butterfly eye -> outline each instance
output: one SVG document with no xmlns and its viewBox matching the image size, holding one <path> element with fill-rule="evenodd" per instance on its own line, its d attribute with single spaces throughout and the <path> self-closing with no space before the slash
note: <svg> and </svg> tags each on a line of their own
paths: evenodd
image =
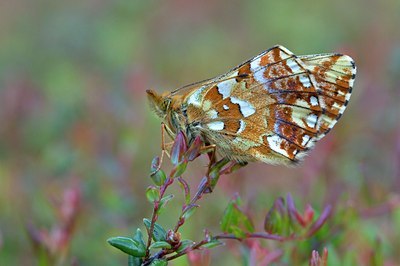
<svg viewBox="0 0 400 266">
<path fill-rule="evenodd" d="M 187 118 L 187 106 L 186 106 L 182 108 L 182 113 L 185 118 Z"/>
</svg>

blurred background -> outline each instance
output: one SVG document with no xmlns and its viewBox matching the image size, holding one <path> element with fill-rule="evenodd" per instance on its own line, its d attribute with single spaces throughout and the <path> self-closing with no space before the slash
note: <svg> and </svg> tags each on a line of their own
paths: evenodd
<svg viewBox="0 0 400 266">
<path fill-rule="evenodd" d="M 261 230 L 263 217 L 275 198 L 291 193 L 300 210 L 308 202 L 319 212 L 328 202 L 338 210 L 353 209 L 358 216 L 340 224 L 340 237 L 302 249 L 302 266 L 313 249 L 328 248 L 332 265 L 370 265 L 368 259 L 378 249 L 386 265 L 399 265 L 400 235 L 400 112 L 399 104 L 400 96 L 400 2 L 396 0 L 376 1 L 310 1 L 193 1 L 181 0 L 159 1 L 107 1 L 103 0 L 67 1 L 36 0 L 32 1 L 1 1 L 0 6 L 0 265 L 34 265 L 42 259 L 38 243 L 46 242 L 67 265 L 126 265 L 127 257 L 106 243 L 107 237 L 132 235 L 136 227 L 142 227 L 142 218 L 151 216 L 151 204 L 146 201 L 145 188 L 152 183 L 148 177 L 152 157 L 160 154 L 160 122 L 147 106 L 145 90 L 151 88 L 160 92 L 224 73 L 232 67 L 276 44 L 283 45 L 296 54 L 339 52 L 350 55 L 357 62 L 358 72 L 351 101 L 343 117 L 332 132 L 317 145 L 315 149 L 298 168 L 287 168 L 254 163 L 229 176 L 222 177 L 216 190 L 204 200 L 194 219 L 182 228 L 186 238 L 201 239 L 204 227 L 218 233 L 218 222 L 229 199 L 237 192 L 241 195 L 245 208 L 254 215 L 256 227 Z M 211 251 L 211 265 L 242 265 L 243 253 L 239 243 L 233 242 L 226 246 Z M 176 222 L 181 198 L 177 196 L 160 219 L 167 228 Z M 190 166 L 185 176 L 196 185 L 205 171 L 206 157 L 194 166 Z M 290 264 L 294 245 L 263 242 L 267 248 L 284 250 L 283 261 Z M 187 265 L 186 257 L 176 261 L 174 265 Z"/>
</svg>

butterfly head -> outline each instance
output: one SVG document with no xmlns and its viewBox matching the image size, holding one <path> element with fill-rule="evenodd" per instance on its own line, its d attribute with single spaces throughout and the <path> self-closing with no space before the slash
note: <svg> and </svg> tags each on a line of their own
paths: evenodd
<svg viewBox="0 0 400 266">
<path fill-rule="evenodd" d="M 155 91 L 151 90 L 146 90 L 149 102 L 151 108 L 161 119 L 165 119 L 166 115 L 171 103 L 171 98 L 166 95 L 161 94 L 157 94 Z"/>
<path fill-rule="evenodd" d="M 180 130 L 186 131 L 186 121 L 184 116 L 181 111 L 182 97 L 181 95 L 172 95 L 168 92 L 162 94 L 158 94 L 152 90 L 147 90 L 147 94 L 150 106 L 153 111 L 162 119 L 165 124 L 167 131 L 171 136 L 175 136 L 176 132 Z"/>
</svg>

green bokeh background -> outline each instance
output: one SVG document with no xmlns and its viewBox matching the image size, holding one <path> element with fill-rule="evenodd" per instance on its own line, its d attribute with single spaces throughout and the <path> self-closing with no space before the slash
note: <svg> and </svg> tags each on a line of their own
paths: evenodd
<svg viewBox="0 0 400 266">
<path fill-rule="evenodd" d="M 146 105 L 145 89 L 153 88 L 160 92 L 220 74 L 243 61 L 276 44 L 284 45 L 296 54 L 309 54 L 335 51 L 351 55 L 357 63 L 358 73 L 351 101 L 343 117 L 332 132 L 318 144 L 315 149 L 298 168 L 286 168 L 254 163 L 232 175 L 223 178 L 214 193 L 206 198 L 196 216 L 184 229 L 187 237 L 200 240 L 204 227 L 218 232 L 218 222 L 229 199 L 236 191 L 240 194 L 247 208 L 254 214 L 257 227 L 261 229 L 263 216 L 275 198 L 291 193 L 299 205 L 309 202 L 319 211 L 327 203 L 333 203 L 338 209 L 352 206 L 359 210 L 374 209 L 392 202 L 398 205 L 400 194 L 400 28 L 400 2 L 396 0 L 376 1 L 310 1 L 189 1 L 181 0 L 117 1 L 95 0 L 75 1 L 3 1 L 0 5 L 0 265 L 32 265 L 37 261 L 26 233 L 26 225 L 32 223 L 39 228 L 51 228 L 56 220 L 49 198 L 62 198 L 63 190 L 78 185 L 82 194 L 80 211 L 67 262 L 75 261 L 80 265 L 125 265 L 127 258 L 106 243 L 108 236 L 131 235 L 144 218 L 151 215 L 151 206 L 145 199 L 145 188 L 151 183 L 148 177 L 151 159 L 160 153 L 160 123 Z M 400 248 L 400 211 L 395 208 L 347 225 L 354 230 L 340 244 L 329 243 L 331 259 L 344 261 L 350 250 L 364 259 L 379 238 L 386 266 L 400 264 L 397 252 Z M 212 251 L 212 265 L 242 265 L 237 243 Z M 179 211 L 179 196 L 161 218 L 164 224 L 172 226 Z M 187 177 L 195 184 L 199 181 L 206 162 L 206 158 L 188 169 Z M 185 258 L 176 261 L 175 265 L 187 265 Z"/>
</svg>

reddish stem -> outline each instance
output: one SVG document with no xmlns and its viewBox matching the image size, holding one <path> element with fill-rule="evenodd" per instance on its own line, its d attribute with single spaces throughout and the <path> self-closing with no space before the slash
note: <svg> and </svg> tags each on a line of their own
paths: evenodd
<svg viewBox="0 0 400 266">
<path fill-rule="evenodd" d="M 151 221 L 150 228 L 147 229 L 148 237 L 147 244 L 146 248 L 145 261 L 149 258 L 150 252 L 150 246 L 152 241 L 152 237 L 154 229 L 155 224 L 158 218 L 158 217 L 157 213 L 159 208 L 159 204 L 164 195 L 167 188 L 173 183 L 173 179 L 172 179 L 168 177 L 160 188 L 160 192 L 159 199 L 155 201 L 154 202 L 153 210 L 152 215 Z"/>
</svg>

